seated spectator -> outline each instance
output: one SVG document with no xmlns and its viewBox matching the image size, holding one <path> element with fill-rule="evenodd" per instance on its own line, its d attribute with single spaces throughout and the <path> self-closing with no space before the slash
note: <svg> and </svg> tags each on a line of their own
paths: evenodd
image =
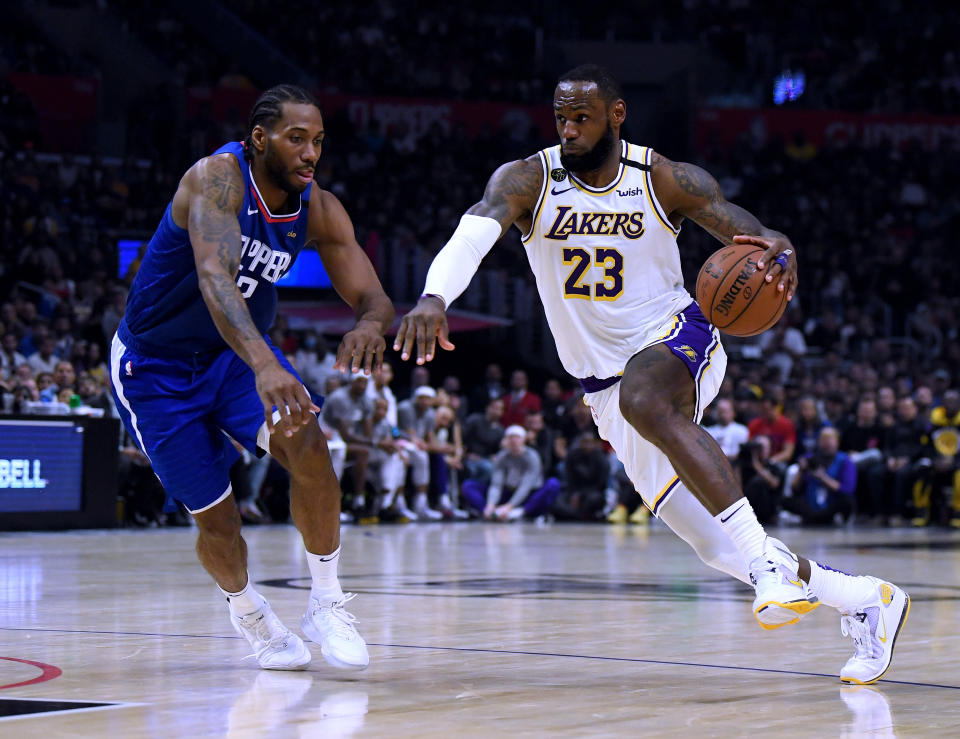
<svg viewBox="0 0 960 739">
<path fill-rule="evenodd" d="M 407 505 L 404 489 L 406 473 L 411 461 L 410 449 L 413 445 L 407 440 L 400 438 L 399 430 L 387 419 L 389 404 L 385 398 L 378 397 L 373 400 L 372 439 L 374 450 L 371 456 L 371 468 L 378 472 L 381 494 L 376 511 L 381 518 L 384 514 L 400 522 L 416 521 L 417 516 Z"/>
<path fill-rule="evenodd" d="M 873 484 L 874 488 L 882 491 L 881 507 L 879 513 L 883 525 L 899 526 L 902 522 L 911 492 L 920 472 L 918 465 L 923 456 L 929 433 L 929 423 L 918 415 L 916 405 L 911 396 L 905 396 L 898 401 L 896 422 L 886 430 L 883 446 L 885 464 L 875 466 L 870 473 L 882 478 Z"/>
<path fill-rule="evenodd" d="M 522 425 L 525 421 L 527 412 L 531 410 L 541 411 L 541 398 L 528 390 L 528 378 L 525 371 L 518 369 L 512 372 L 510 381 L 511 389 L 504 397 L 505 407 L 501 422 L 506 427 L 512 425 Z"/>
<path fill-rule="evenodd" d="M 784 509 L 800 517 L 803 525 L 825 525 L 842 522 L 848 519 L 853 509 L 853 498 L 856 487 L 857 468 L 848 455 L 838 450 L 840 441 L 838 432 L 832 427 L 824 427 L 819 435 L 817 451 L 812 455 L 799 459 L 800 473 L 794 481 L 794 494 L 789 498 L 784 498 L 782 504 Z"/>
<path fill-rule="evenodd" d="M 352 471 L 353 493 L 352 507 L 355 514 L 367 508 L 366 493 L 367 472 L 372 446 L 371 438 L 373 405 L 365 394 L 368 379 L 365 375 L 357 373 L 348 385 L 337 389 L 326 398 L 323 407 L 322 416 L 326 425 L 337 432 L 346 445 L 346 461 L 353 462 Z"/>
<path fill-rule="evenodd" d="M 878 517 L 882 514 L 883 506 L 882 500 L 883 492 L 877 485 L 877 475 L 872 472 L 873 468 L 883 466 L 883 443 L 885 432 L 879 422 L 876 401 L 872 396 L 863 396 L 858 403 L 855 418 L 844 426 L 841 433 L 841 447 L 857 467 L 857 487 L 856 496 L 857 510 L 861 515 Z"/>
<path fill-rule="evenodd" d="M 15 334 L 11 333 L 6 333 L 3 337 L 0 347 L 0 377 L 5 378 L 11 376 L 17 367 L 27 363 L 27 359 L 17 351 L 17 338 Z"/>
<path fill-rule="evenodd" d="M 386 420 L 396 427 L 398 425 L 397 400 L 390 386 L 394 376 L 392 365 L 387 361 L 383 361 L 380 366 L 373 371 L 371 376 L 372 382 L 368 383 L 366 394 L 372 400 L 383 398 L 387 403 Z"/>
<path fill-rule="evenodd" d="M 565 467 L 565 478 L 562 488 L 553 505 L 552 511 L 558 520 L 595 521 L 604 519 L 604 509 L 606 502 L 606 492 L 610 469 L 608 459 L 596 430 L 592 429 L 581 433 L 567 455 Z"/>
<path fill-rule="evenodd" d="M 458 508 L 452 500 L 451 492 L 458 489 L 458 472 L 463 469 L 463 447 L 461 429 L 452 409 L 447 405 L 441 405 L 435 408 L 433 426 L 427 433 L 426 441 L 430 462 L 430 484 L 438 508 L 446 518 L 465 519 L 469 517 L 468 513 Z"/>
<path fill-rule="evenodd" d="M 503 397 L 505 389 L 502 383 L 502 371 L 500 365 L 492 363 L 485 368 L 484 382 L 476 387 L 470 398 L 470 408 L 472 412 L 482 412 L 487 406 L 490 399 Z"/>
<path fill-rule="evenodd" d="M 53 381 L 59 391 L 66 389 L 72 390 L 71 392 L 75 391 L 76 381 L 76 375 L 72 364 L 66 360 L 61 360 L 56 363 L 53 375 Z"/>
<path fill-rule="evenodd" d="M 55 353 L 55 341 L 53 337 L 48 335 L 41 340 L 37 351 L 28 357 L 27 362 L 35 373 L 48 372 L 52 374 L 59 359 Z"/>
<path fill-rule="evenodd" d="M 794 312 L 788 310 L 773 328 L 762 333 L 758 340 L 758 345 L 763 353 L 766 364 L 777 369 L 779 373 L 779 381 L 784 384 L 790 376 L 795 363 L 803 358 L 806 352 L 806 344 L 802 331 L 792 325 Z"/>
<path fill-rule="evenodd" d="M 554 430 L 546 427 L 542 411 L 529 411 L 523 424 L 527 432 L 526 444 L 536 450 L 540 456 L 543 472 L 548 475 L 552 474 L 554 466 L 554 441 L 556 434 Z"/>
<path fill-rule="evenodd" d="M 112 401 L 108 396 L 104 388 L 98 384 L 92 376 L 85 372 L 80 374 L 77 380 L 77 393 L 80 397 L 83 404 L 89 407 L 102 409 L 106 414 L 111 412 Z"/>
<path fill-rule="evenodd" d="M 544 483 L 539 456 L 535 451 L 525 445 L 526 432 L 523 427 L 516 425 L 507 428 L 504 433 L 504 449 L 494 457 L 494 467 L 490 486 L 485 486 L 473 480 L 466 480 L 463 485 L 463 500 L 474 510 L 481 513 L 486 520 L 515 521 L 525 516 L 534 517 L 548 513 L 560 490 L 560 482 L 555 478 L 550 478 Z"/>
<path fill-rule="evenodd" d="M 543 389 L 542 408 L 545 424 L 550 428 L 555 430 L 559 429 L 562 417 L 566 411 L 566 403 L 568 399 L 568 393 L 564 389 L 559 380 L 551 378 L 546 381 Z"/>
<path fill-rule="evenodd" d="M 761 435 L 753 438 L 744 446 L 741 464 L 741 472 L 743 492 L 755 510 L 758 520 L 763 524 L 775 523 L 780 504 L 780 492 L 782 487 L 785 465 L 771 460 L 771 444 L 768 437 Z"/>
<path fill-rule="evenodd" d="M 794 425 L 790 419 L 782 415 L 778 402 L 772 391 L 768 390 L 762 398 L 760 415 L 749 422 L 748 429 L 751 440 L 759 436 L 766 436 L 770 442 L 770 462 L 784 464 L 789 462 L 793 457 L 796 441 L 796 434 Z"/>
<path fill-rule="evenodd" d="M 409 451 L 414 485 L 416 489 L 413 509 L 417 516 L 418 520 L 435 521 L 443 518 L 443 513 L 430 506 L 428 494 L 430 462 L 427 447 L 427 436 L 434 426 L 434 412 L 433 407 L 437 392 L 432 387 L 425 385 L 416 385 L 413 391 L 412 397 L 398 403 L 398 426 L 404 437 L 411 442 L 412 447 Z M 414 378 L 413 382 L 420 381 Z"/>
<path fill-rule="evenodd" d="M 53 376 L 52 372 L 42 371 L 36 374 L 35 380 L 37 389 L 40 395 L 40 400 L 44 402 L 56 402 L 57 388 L 53 380 Z"/>
<path fill-rule="evenodd" d="M 724 398 L 717 401 L 714 407 L 714 415 L 716 423 L 705 428 L 717 442 L 724 454 L 737 471 L 742 445 L 747 442 L 749 435 L 748 428 L 735 420 L 734 406 L 731 400 Z"/>
<path fill-rule="evenodd" d="M 504 401 L 499 397 L 489 398 L 484 413 L 474 413 L 469 416 L 463 427 L 463 442 L 465 450 L 464 464 L 466 477 L 485 485 L 489 483 L 493 467 L 493 456 L 499 452 L 504 430 L 500 422 L 504 407 Z"/>
</svg>

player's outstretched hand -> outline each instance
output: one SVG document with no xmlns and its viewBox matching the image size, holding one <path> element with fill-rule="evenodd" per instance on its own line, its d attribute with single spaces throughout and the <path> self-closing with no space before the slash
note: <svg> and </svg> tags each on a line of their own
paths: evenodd
<svg viewBox="0 0 960 739">
<path fill-rule="evenodd" d="M 416 307 L 404 316 L 393 345 L 394 351 L 401 351 L 401 359 L 405 361 L 412 357 L 414 344 L 416 344 L 416 364 L 421 365 L 434 358 L 437 341 L 444 350 L 451 351 L 456 347 L 449 341 L 449 330 L 443 300 L 433 296 L 424 296 L 419 301 Z"/>
<path fill-rule="evenodd" d="M 359 321 L 353 330 L 345 334 L 338 348 L 334 369 L 343 372 L 349 371 L 355 374 L 362 369 L 365 375 L 369 376 L 373 370 L 381 366 L 386 343 L 381 330 L 381 326 L 378 322 L 370 321 Z"/>
<path fill-rule="evenodd" d="M 766 250 L 758 262 L 758 269 L 767 268 L 766 281 L 771 282 L 779 276 L 778 292 L 787 289 L 787 299 L 791 301 L 798 285 L 798 266 L 795 248 L 785 236 L 772 237 L 749 235 L 738 235 L 733 238 L 734 243 L 756 245 Z"/>
<path fill-rule="evenodd" d="M 268 431 L 272 434 L 276 429 L 273 419 L 273 411 L 276 406 L 285 436 L 289 437 L 312 420 L 311 412 L 319 412 L 320 408 L 313 403 L 301 382 L 278 362 L 274 363 L 255 372 L 257 392 L 262 402 Z"/>
</svg>

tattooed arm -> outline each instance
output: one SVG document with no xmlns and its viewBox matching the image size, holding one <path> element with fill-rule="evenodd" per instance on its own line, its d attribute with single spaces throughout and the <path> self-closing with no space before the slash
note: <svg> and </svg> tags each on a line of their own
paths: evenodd
<svg viewBox="0 0 960 739">
<path fill-rule="evenodd" d="M 502 232 L 506 232 L 510 226 L 516 224 L 524 233 L 528 232 L 534 209 L 542 185 L 543 171 L 538 156 L 504 164 L 495 171 L 488 182 L 482 200 L 467 210 L 467 214 L 490 218 L 500 223 Z"/>
<path fill-rule="evenodd" d="M 235 282 L 239 267 L 242 243 L 237 215 L 242 204 L 244 184 L 236 159 L 231 155 L 225 154 L 201 159 L 185 176 L 174 199 L 173 215 L 175 222 L 186 216 L 187 228 L 194 253 L 200 291 L 218 331 L 227 343 L 254 371 L 259 395 L 263 404 L 268 428 L 273 431 L 273 409 L 275 405 L 283 418 L 291 417 L 284 430 L 288 437 L 300 426 L 306 424 L 313 404 L 300 382 L 283 368 L 256 327 L 242 295 Z"/>
<path fill-rule="evenodd" d="M 758 267 L 767 269 L 767 282 L 779 277 L 778 290 L 786 289 L 790 300 L 797 288 L 797 264 L 796 249 L 784 234 L 765 227 L 757 218 L 746 210 L 726 200 L 715 178 L 703 169 L 692 164 L 674 162 L 654 152 L 652 162 L 652 180 L 657 197 L 675 227 L 685 218 L 691 219 L 725 244 L 733 243 L 754 244 L 766 250 L 758 262 Z"/>
<path fill-rule="evenodd" d="M 468 209 L 456 231 L 431 264 L 424 293 L 415 308 L 403 318 L 394 343 L 394 350 L 400 350 L 403 361 L 411 358 L 416 343 L 416 362 L 420 364 L 432 360 L 437 340 L 445 350 L 454 350 L 454 344 L 450 343 L 445 308 L 465 290 L 484 256 L 509 227 L 514 224 L 523 232 L 528 232 L 532 224 L 533 212 L 543 181 L 542 167 L 537 156 L 504 164 L 494 172 L 487 185 L 482 200 Z"/>
</svg>

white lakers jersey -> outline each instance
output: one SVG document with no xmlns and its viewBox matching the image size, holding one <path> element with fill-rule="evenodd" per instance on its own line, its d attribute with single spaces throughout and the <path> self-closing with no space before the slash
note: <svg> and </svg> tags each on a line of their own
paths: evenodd
<svg viewBox="0 0 960 739">
<path fill-rule="evenodd" d="M 522 237 L 560 358 L 566 370 L 576 378 L 608 378 L 621 373 L 630 357 L 659 337 L 651 334 L 693 300 L 684 288 L 675 229 L 668 220 L 653 192 L 650 175 L 651 149 L 622 142 L 621 165 L 613 182 L 601 188 L 589 187 L 561 166 L 559 145 L 539 152 L 544 171 L 543 184 L 529 232 Z"/>
</svg>

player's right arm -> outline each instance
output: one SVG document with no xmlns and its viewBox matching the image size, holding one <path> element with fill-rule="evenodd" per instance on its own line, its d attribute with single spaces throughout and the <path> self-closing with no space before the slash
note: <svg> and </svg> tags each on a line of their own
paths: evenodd
<svg viewBox="0 0 960 739">
<path fill-rule="evenodd" d="M 218 331 L 227 343 L 255 372 L 257 390 L 263 404 L 268 430 L 273 431 L 273 409 L 275 405 L 282 418 L 290 417 L 284 433 L 288 436 L 308 422 L 313 405 L 301 383 L 283 368 L 258 330 L 235 281 L 240 265 L 242 242 L 237 215 L 243 201 L 244 181 L 234 156 L 225 154 L 202 159 L 187 172 L 174 199 L 174 218 L 186 207 L 187 228 L 194 253 L 200 291 Z"/>
<path fill-rule="evenodd" d="M 482 259 L 505 232 L 514 224 L 523 230 L 532 217 L 543 181 L 543 172 L 539 156 L 503 164 L 493 174 L 487 184 L 482 200 L 467 210 L 454 234 L 434 259 L 428 272 L 424 293 L 415 308 L 403 318 L 394 343 L 394 350 L 400 350 L 402 360 L 410 359 L 416 343 L 416 362 L 421 365 L 433 359 L 437 340 L 445 350 L 454 350 L 454 345 L 450 342 L 445 310 L 468 286 Z"/>
</svg>

